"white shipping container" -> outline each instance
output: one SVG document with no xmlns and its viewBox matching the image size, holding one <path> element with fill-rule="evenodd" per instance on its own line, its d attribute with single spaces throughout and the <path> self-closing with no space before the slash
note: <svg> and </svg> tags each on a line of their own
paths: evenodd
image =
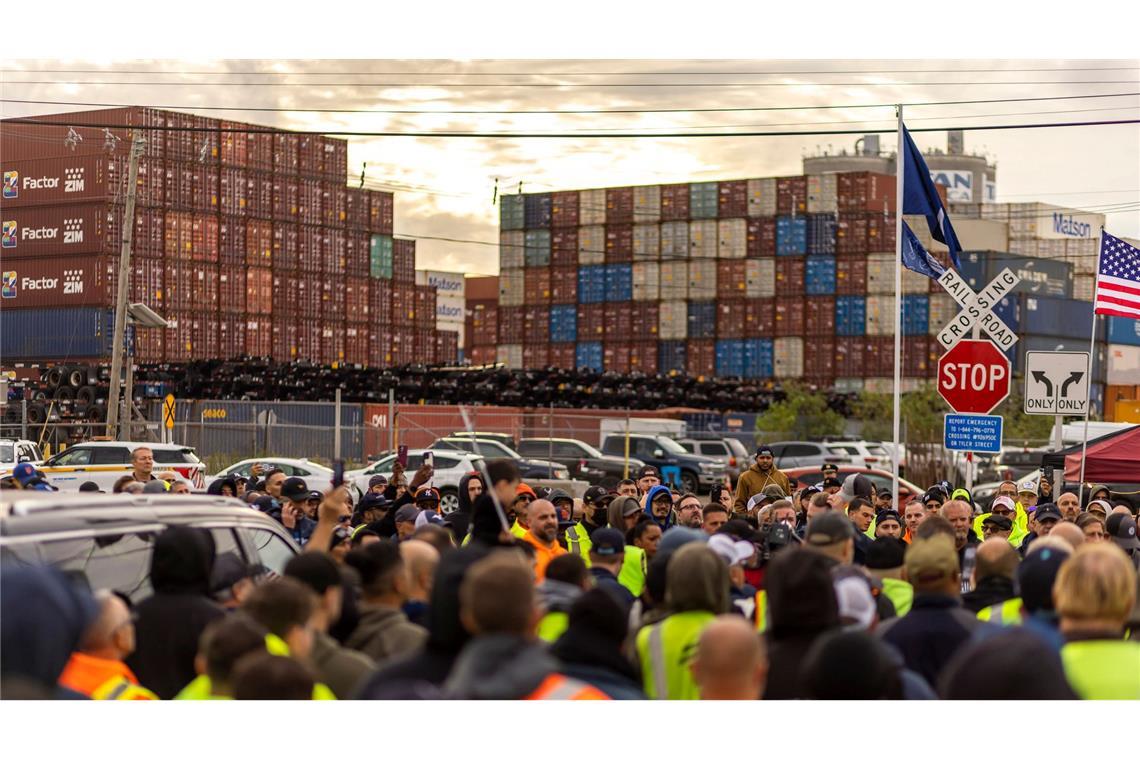
<svg viewBox="0 0 1140 760">
<path fill-rule="evenodd" d="M 887 378 L 866 378 L 864 382 L 864 390 L 869 393 L 886 394 L 893 394 L 893 378 Z M 900 393 L 909 393 L 919 390 L 923 385 L 925 381 L 918 378 L 907 378 L 903 377 L 900 386 Z"/>
<path fill-rule="evenodd" d="M 523 346 L 520 344 L 504 344 L 497 347 L 497 362 L 504 364 L 507 368 L 520 369 L 523 367 Z"/>
<path fill-rule="evenodd" d="M 777 208 L 777 187 L 775 178 L 762 178 L 747 180 L 747 192 L 748 202 L 747 213 L 749 217 L 770 216 L 775 216 Z"/>
<path fill-rule="evenodd" d="M 807 188 L 808 192 L 807 213 L 837 213 L 837 174 L 833 173 L 807 175 Z"/>
<path fill-rule="evenodd" d="M 662 222 L 660 230 L 661 259 L 687 259 L 689 255 L 689 226 L 687 222 L 682 221 Z"/>
<path fill-rule="evenodd" d="M 1011 233 L 1011 237 L 1008 244 L 1008 251 L 1012 254 L 1034 258 L 1037 257 L 1037 241 L 1034 239 L 1014 238 Z"/>
<path fill-rule="evenodd" d="M 1073 287 L 1073 299 L 1089 302 L 1093 300 L 1095 281 L 1095 274 L 1079 274 L 1074 276 Z"/>
<path fill-rule="evenodd" d="M 689 239 L 690 243 L 689 250 L 689 258 L 705 258 L 712 259 L 717 257 L 718 241 L 717 220 L 696 220 L 690 222 Z"/>
<path fill-rule="evenodd" d="M 904 215 L 904 221 L 910 228 L 920 242 L 927 250 L 931 250 L 934 243 L 925 217 L 918 215 Z"/>
<path fill-rule="evenodd" d="M 835 379 L 834 385 L 836 393 L 857 393 L 864 390 L 864 382 L 863 378 L 851 378 L 846 377 Z"/>
<path fill-rule="evenodd" d="M 501 231 L 500 236 L 500 269 L 522 268 L 524 264 L 525 240 L 523 231 Z"/>
<path fill-rule="evenodd" d="M 1007 224 L 1001 221 L 964 218 L 951 218 L 955 232 L 964 250 L 982 250 L 1007 251 L 1009 237 Z M 927 250 L 936 253 L 947 253 L 947 247 L 930 236 L 929 228 L 924 219 L 917 223 L 924 233 L 920 238 Z M 919 235 L 918 227 L 911 223 L 911 228 Z"/>
<path fill-rule="evenodd" d="M 960 218 L 980 219 L 983 218 L 981 214 L 981 204 L 977 203 L 950 203 L 948 211 L 952 219 L 956 220 Z"/>
<path fill-rule="evenodd" d="M 928 334 L 936 337 L 958 313 L 961 309 L 957 303 L 949 294 L 943 293 L 939 294 L 930 294 L 929 302 Z"/>
<path fill-rule="evenodd" d="M 632 296 L 634 301 L 653 301 L 660 300 L 660 264 L 656 262 L 637 262 L 632 265 L 632 277 L 633 287 Z"/>
<path fill-rule="evenodd" d="M 1043 239 L 1037 241 L 1037 245 L 1038 257 L 1052 259 L 1056 258 L 1058 259 L 1065 258 L 1068 249 L 1067 245 L 1068 241 L 1061 239 Z"/>
<path fill-rule="evenodd" d="M 659 308 L 659 340 L 683 340 L 687 338 L 688 311 L 687 302 L 683 300 L 663 300 Z"/>
<path fill-rule="evenodd" d="M 716 298 L 717 264 L 715 260 L 695 259 L 688 262 L 689 275 L 688 280 L 688 299 L 693 300 L 710 300 Z"/>
<path fill-rule="evenodd" d="M 866 301 L 865 332 L 867 336 L 881 336 L 894 335 L 894 314 L 895 300 L 893 295 L 889 296 L 867 296 Z"/>
<path fill-rule="evenodd" d="M 660 257 L 660 224 L 635 224 L 633 228 L 633 260 L 642 260 L 657 261 Z"/>
<path fill-rule="evenodd" d="M 718 236 L 719 242 L 718 257 L 728 259 L 742 259 L 746 257 L 747 249 L 747 223 L 745 219 L 728 219 L 718 221 Z"/>
<path fill-rule="evenodd" d="M 1008 222 L 1009 218 L 1009 204 L 987 203 L 981 204 L 981 218 L 994 220 Z"/>
<path fill-rule="evenodd" d="M 1107 384 L 1112 385 L 1140 385 L 1140 347 L 1127 345 L 1109 344 L 1107 348 Z"/>
<path fill-rule="evenodd" d="M 685 300 L 688 296 L 688 261 L 664 261 L 660 263 L 660 299 L 665 300 Z"/>
<path fill-rule="evenodd" d="M 746 264 L 746 298 L 770 298 L 775 296 L 776 292 L 775 269 L 775 258 L 763 258 L 761 259 L 747 259 Z"/>
<path fill-rule="evenodd" d="M 867 256 L 867 294 L 893 294 L 895 290 L 895 253 L 872 253 Z M 928 293 L 930 280 L 925 276 L 904 268 L 902 275 L 902 290 L 904 294 L 921 294 Z"/>
<path fill-rule="evenodd" d="M 606 191 L 603 189 L 579 190 L 579 224 L 584 226 L 597 225 L 604 225 L 606 221 Z"/>
<path fill-rule="evenodd" d="M 579 228 L 578 235 L 578 262 L 580 266 L 605 264 L 605 228 L 601 226 L 584 226 Z"/>
<path fill-rule="evenodd" d="M 634 221 L 638 223 L 651 223 L 656 224 L 660 219 L 660 187 L 656 185 L 650 186 L 639 186 L 634 188 Z"/>
<path fill-rule="evenodd" d="M 1046 239 L 1095 239 L 1105 222 L 1105 215 L 1043 203 L 1027 203 L 1025 204 L 1011 204 L 1010 209 L 1010 237 Z"/>
<path fill-rule="evenodd" d="M 502 269 L 499 275 L 499 305 L 504 306 L 520 306 L 524 304 L 525 298 L 524 269 Z"/>
<path fill-rule="evenodd" d="M 804 354 L 803 338 L 793 337 L 791 338 L 776 338 L 774 342 L 774 374 L 776 378 L 798 378 L 803 376 Z"/>
</svg>

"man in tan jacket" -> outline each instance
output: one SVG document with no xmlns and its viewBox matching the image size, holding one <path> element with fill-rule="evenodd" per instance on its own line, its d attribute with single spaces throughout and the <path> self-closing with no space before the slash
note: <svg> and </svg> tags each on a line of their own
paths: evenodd
<svg viewBox="0 0 1140 760">
<path fill-rule="evenodd" d="M 733 507 L 734 513 L 743 515 L 747 510 L 747 505 L 752 496 L 762 492 L 768 485 L 778 485 L 786 497 L 790 492 L 790 483 L 788 477 L 775 467 L 773 452 L 768 446 L 761 445 L 756 452 L 754 465 L 740 475 Z"/>
</svg>

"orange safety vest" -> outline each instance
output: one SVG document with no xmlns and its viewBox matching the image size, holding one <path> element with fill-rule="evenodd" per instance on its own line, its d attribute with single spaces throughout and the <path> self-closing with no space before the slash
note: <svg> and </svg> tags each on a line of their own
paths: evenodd
<svg viewBox="0 0 1140 760">
<path fill-rule="evenodd" d="M 549 546 L 543 544 L 528 530 L 523 539 L 534 547 L 536 552 L 536 564 L 535 569 L 536 579 L 536 583 L 541 583 L 545 578 L 545 571 L 547 566 L 555 557 L 569 553 L 556 542 Z"/>
<path fill-rule="evenodd" d="M 131 670 L 123 662 L 94 657 L 78 652 L 74 652 L 59 680 L 61 685 L 95 699 L 104 700 L 157 700 L 158 696 L 138 685 L 137 679 Z"/>
<path fill-rule="evenodd" d="M 556 673 L 552 673 L 546 677 L 536 690 L 524 699 L 529 700 L 609 700 L 608 696 L 594 687 L 581 681 Z"/>
</svg>

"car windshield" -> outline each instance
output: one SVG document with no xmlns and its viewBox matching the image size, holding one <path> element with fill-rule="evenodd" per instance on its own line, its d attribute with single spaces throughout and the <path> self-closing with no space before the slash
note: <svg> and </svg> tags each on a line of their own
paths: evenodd
<svg viewBox="0 0 1140 760">
<path fill-rule="evenodd" d="M 890 455 L 888 453 L 882 446 L 877 445 L 868 446 L 868 452 L 873 456 L 884 458 L 889 458 Z"/>
<path fill-rule="evenodd" d="M 657 436 L 655 439 L 658 444 L 668 453 L 683 455 L 689 453 L 682 446 L 672 439 L 662 436 Z"/>
<path fill-rule="evenodd" d="M 498 442 L 484 439 L 476 439 L 477 453 L 485 455 L 489 452 L 493 455 L 500 456 L 506 456 L 515 459 L 521 458 L 521 455 L 507 446 Z"/>
<path fill-rule="evenodd" d="M 748 452 L 741 441 L 734 438 L 726 438 L 725 441 L 729 448 L 736 457 L 748 459 Z"/>
<path fill-rule="evenodd" d="M 14 462 L 14 444 L 0 444 L 0 462 L 11 463 L 9 462 Z"/>
<path fill-rule="evenodd" d="M 155 463 L 166 464 L 191 463 L 198 463 L 199 461 L 195 454 L 193 449 L 186 448 L 173 450 L 163 449 L 153 450 L 153 458 Z"/>
</svg>

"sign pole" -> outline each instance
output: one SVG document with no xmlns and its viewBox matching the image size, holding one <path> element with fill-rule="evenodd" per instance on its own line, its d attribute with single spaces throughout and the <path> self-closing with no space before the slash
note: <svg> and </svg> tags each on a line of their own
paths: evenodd
<svg viewBox="0 0 1140 760">
<path fill-rule="evenodd" d="M 1055 419 L 1054 440 L 1054 451 L 1061 451 L 1063 447 L 1063 415 L 1057 415 Z M 1054 472 L 1054 477 L 1052 499 L 1054 503 L 1059 496 L 1064 484 L 1064 466 Z M 1078 492 L 1078 499 L 1080 497 Z"/>
<path fill-rule="evenodd" d="M 1097 268 L 1097 276 L 1094 287 L 1092 322 L 1092 326 L 1090 338 L 1089 361 L 1089 381 L 1087 385 L 1086 402 L 1080 472 L 1078 486 L 1078 493 L 1079 499 L 1083 493 L 1088 437 L 1088 425 L 1091 406 L 1091 392 L 1093 372 L 1095 365 L 1095 344 L 1097 321 L 1096 304 L 1099 293 L 1099 284 L 1100 262 L 1103 255 L 1104 235 L 1104 229 L 1102 225 L 1099 237 Z"/>
<path fill-rule="evenodd" d="M 895 253 L 894 346 L 893 407 L 892 486 L 892 503 L 896 509 L 900 508 L 899 493 L 900 427 L 901 357 L 901 341 L 902 333 L 901 316 L 902 304 L 901 299 L 903 224 L 903 213 L 905 208 L 904 191 L 904 182 L 905 146 L 903 116 L 903 106 L 900 102 L 897 106 L 896 194 L 896 249 Z"/>
</svg>

